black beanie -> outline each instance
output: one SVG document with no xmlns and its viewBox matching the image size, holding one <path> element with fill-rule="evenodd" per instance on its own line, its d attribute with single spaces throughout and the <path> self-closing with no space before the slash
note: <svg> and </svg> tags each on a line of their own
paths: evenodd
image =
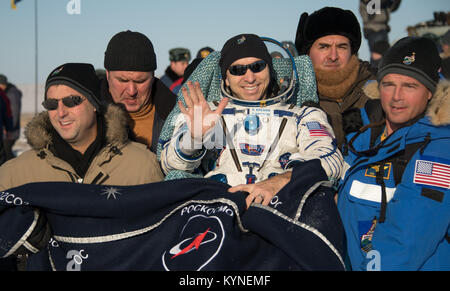
<svg viewBox="0 0 450 291">
<path fill-rule="evenodd" d="M 352 11 L 333 7 L 325 7 L 309 15 L 306 12 L 301 15 L 297 29 L 295 44 L 300 55 L 308 54 L 309 50 L 314 42 L 320 38 L 329 35 L 341 35 L 347 37 L 350 41 L 352 54 L 356 54 L 360 48 L 361 42 L 361 32 L 360 25 L 356 17 Z"/>
<path fill-rule="evenodd" d="M 50 86 L 55 85 L 65 85 L 79 92 L 86 97 L 91 104 L 96 108 L 98 112 L 101 112 L 100 89 L 100 81 L 97 76 L 94 68 L 91 64 L 81 63 L 68 63 L 59 66 L 51 72 L 47 78 L 45 86 L 45 99 L 47 99 L 47 92 Z"/>
<path fill-rule="evenodd" d="M 156 57 L 152 43 L 144 34 L 128 30 L 120 32 L 113 36 L 109 42 L 105 53 L 104 64 L 105 69 L 109 71 L 140 71 L 144 72 L 153 71 L 157 69 Z"/>
<path fill-rule="evenodd" d="M 270 72 L 272 72 L 272 59 L 270 55 L 266 46 L 259 36 L 252 34 L 240 34 L 229 39 L 224 45 L 221 51 L 221 57 L 219 63 L 221 70 L 222 78 L 226 80 L 226 72 L 232 63 L 239 59 L 249 57 L 253 57 L 258 58 L 265 61 L 269 66 Z"/>
<path fill-rule="evenodd" d="M 439 80 L 439 74 L 438 72 L 441 66 L 441 59 L 437 48 L 434 42 L 430 39 L 422 37 L 405 37 L 396 43 L 384 54 L 378 67 L 377 80 L 380 82 L 385 75 L 392 73 L 405 75 L 413 78 L 419 81 L 433 93 L 435 92 L 437 84 Z"/>
</svg>

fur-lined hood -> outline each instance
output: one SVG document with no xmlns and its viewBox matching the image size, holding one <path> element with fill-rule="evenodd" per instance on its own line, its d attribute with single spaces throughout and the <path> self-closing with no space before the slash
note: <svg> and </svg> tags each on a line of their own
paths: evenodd
<svg viewBox="0 0 450 291">
<path fill-rule="evenodd" d="M 430 101 L 427 110 L 426 115 L 430 117 L 432 124 L 436 126 L 450 125 L 450 81 L 442 80 L 438 83 L 436 91 Z M 365 86 L 364 91 L 367 96 L 372 99 L 379 99 L 380 97 L 378 86 L 378 82 L 374 81 Z"/>
<path fill-rule="evenodd" d="M 110 103 L 106 108 L 104 115 L 106 126 L 106 137 L 107 143 L 115 146 L 119 148 L 123 147 L 128 141 L 128 117 L 126 112 L 120 107 Z M 48 147 L 52 142 L 52 137 L 51 132 L 52 126 L 47 111 L 44 111 L 33 118 L 26 127 L 24 133 L 29 145 L 35 150 L 41 150 Z"/>
</svg>

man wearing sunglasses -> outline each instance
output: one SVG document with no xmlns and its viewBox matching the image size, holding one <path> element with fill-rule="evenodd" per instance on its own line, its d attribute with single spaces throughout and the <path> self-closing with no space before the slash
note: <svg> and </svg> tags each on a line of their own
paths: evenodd
<svg viewBox="0 0 450 291">
<path fill-rule="evenodd" d="M 64 181 L 82 183 L 125 185 L 141 184 L 162 180 L 162 175 L 158 168 L 155 156 L 142 145 L 128 140 L 126 123 L 127 117 L 123 109 L 113 104 L 103 106 L 99 97 L 99 81 L 91 64 L 69 63 L 60 66 L 51 72 L 46 81 L 45 98 L 42 104 L 46 111 L 39 114 L 28 124 L 25 132 L 28 142 L 33 149 L 1 167 L 0 190 L 6 189 L 31 182 L 46 181 Z"/>
<path fill-rule="evenodd" d="M 157 78 L 154 73 L 157 67 L 156 57 L 152 43 L 144 34 L 127 30 L 118 33 L 112 37 L 108 44 L 104 58 L 104 66 L 106 70 L 106 79 L 101 80 L 101 95 L 103 100 L 114 103 L 123 105 L 129 114 L 131 131 L 129 136 L 132 140 L 145 144 L 151 151 L 156 153 L 157 144 L 160 133 L 165 120 L 176 103 L 176 95 Z"/>
<path fill-rule="evenodd" d="M 143 145 L 129 141 L 126 125 L 126 112 L 118 106 L 111 104 L 104 108 L 99 97 L 99 81 L 91 64 L 69 63 L 58 67 L 50 73 L 46 81 L 45 94 L 45 99 L 42 105 L 46 110 L 38 115 L 27 125 L 25 133 L 28 142 L 32 149 L 9 161 L 0 167 L 0 191 L 5 190 L 25 184 L 36 182 L 67 182 L 112 185 L 135 185 L 161 181 L 163 177 L 156 156 Z M 30 237 L 42 238 L 40 233 L 33 233 Z M 32 245 L 49 242 L 47 237 L 47 241 L 34 242 Z M 41 218 L 37 224 L 44 223 L 45 218 Z"/>
<path fill-rule="evenodd" d="M 126 112 L 117 105 L 111 104 L 104 107 L 99 99 L 99 80 L 92 65 L 79 63 L 69 63 L 57 67 L 48 76 L 45 89 L 45 99 L 42 105 L 46 110 L 38 115 L 27 125 L 25 133 L 28 142 L 32 149 L 9 161 L 0 167 L 0 192 L 24 184 L 36 182 L 67 182 L 106 185 L 132 185 L 143 184 L 161 181 L 163 177 L 156 156 L 143 145 L 129 140 L 126 125 L 127 121 Z M 45 215 L 40 214 L 35 228 L 27 240 L 32 246 L 41 247 L 47 245 L 49 238 L 49 229 L 46 223 Z M 22 247 L 18 249 L 17 254 L 21 254 L 26 249 Z"/>
<path fill-rule="evenodd" d="M 271 57 L 264 43 L 258 36 L 251 34 L 240 34 L 227 41 L 222 49 L 219 63 L 222 77 L 222 98 L 220 102 L 207 102 L 198 83 L 189 82 L 182 88 L 185 104 L 179 101 L 178 105 L 182 114 L 176 122 L 173 137 L 163 147 L 161 154 L 162 169 L 167 173 L 173 170 L 196 171 L 202 164 L 206 177 L 231 185 L 229 192 L 248 191 L 247 206 L 254 202 L 268 205 L 272 199 L 290 180 L 292 167 L 296 164 L 319 158 L 321 167 L 329 177 L 336 179 L 340 177 L 342 162 L 342 156 L 333 141 L 333 132 L 324 112 L 317 108 L 304 106 L 300 107 L 285 103 L 274 73 Z"/>
</svg>

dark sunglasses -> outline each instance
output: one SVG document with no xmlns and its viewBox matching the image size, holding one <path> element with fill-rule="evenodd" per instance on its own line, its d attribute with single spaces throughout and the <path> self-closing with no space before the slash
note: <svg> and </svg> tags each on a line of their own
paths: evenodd
<svg viewBox="0 0 450 291">
<path fill-rule="evenodd" d="M 58 107 L 59 101 L 61 100 L 64 105 L 69 108 L 71 108 L 79 105 L 86 99 L 82 97 L 77 95 L 71 95 L 73 96 L 68 96 L 61 99 L 56 99 L 49 98 L 47 99 L 42 102 L 42 106 L 47 110 L 56 110 Z"/>
<path fill-rule="evenodd" d="M 266 65 L 267 65 L 265 61 L 261 60 L 248 65 L 238 65 L 230 66 L 228 70 L 229 70 L 230 74 L 237 76 L 241 76 L 245 74 L 246 74 L 248 68 L 249 69 L 254 73 L 256 73 L 260 72 L 265 69 Z"/>
</svg>

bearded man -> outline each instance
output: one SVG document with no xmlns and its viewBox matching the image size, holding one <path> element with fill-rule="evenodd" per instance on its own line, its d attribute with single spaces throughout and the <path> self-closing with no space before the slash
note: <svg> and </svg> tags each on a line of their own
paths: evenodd
<svg viewBox="0 0 450 291">
<path fill-rule="evenodd" d="M 370 66 L 368 62 L 359 60 L 357 54 L 361 44 L 361 34 L 360 25 L 356 17 L 351 11 L 333 7 L 325 7 L 309 15 L 304 12 L 299 19 L 295 43 L 299 54 L 307 54 L 311 59 L 316 75 L 320 104 L 321 108 L 327 113 L 336 136 L 337 145 L 341 148 L 345 141 L 346 129 L 343 124 L 351 124 L 351 122 L 343 122 L 343 118 L 350 118 L 355 108 L 362 108 L 369 99 L 362 89 L 367 82 L 376 78 L 369 70 Z"/>
</svg>

